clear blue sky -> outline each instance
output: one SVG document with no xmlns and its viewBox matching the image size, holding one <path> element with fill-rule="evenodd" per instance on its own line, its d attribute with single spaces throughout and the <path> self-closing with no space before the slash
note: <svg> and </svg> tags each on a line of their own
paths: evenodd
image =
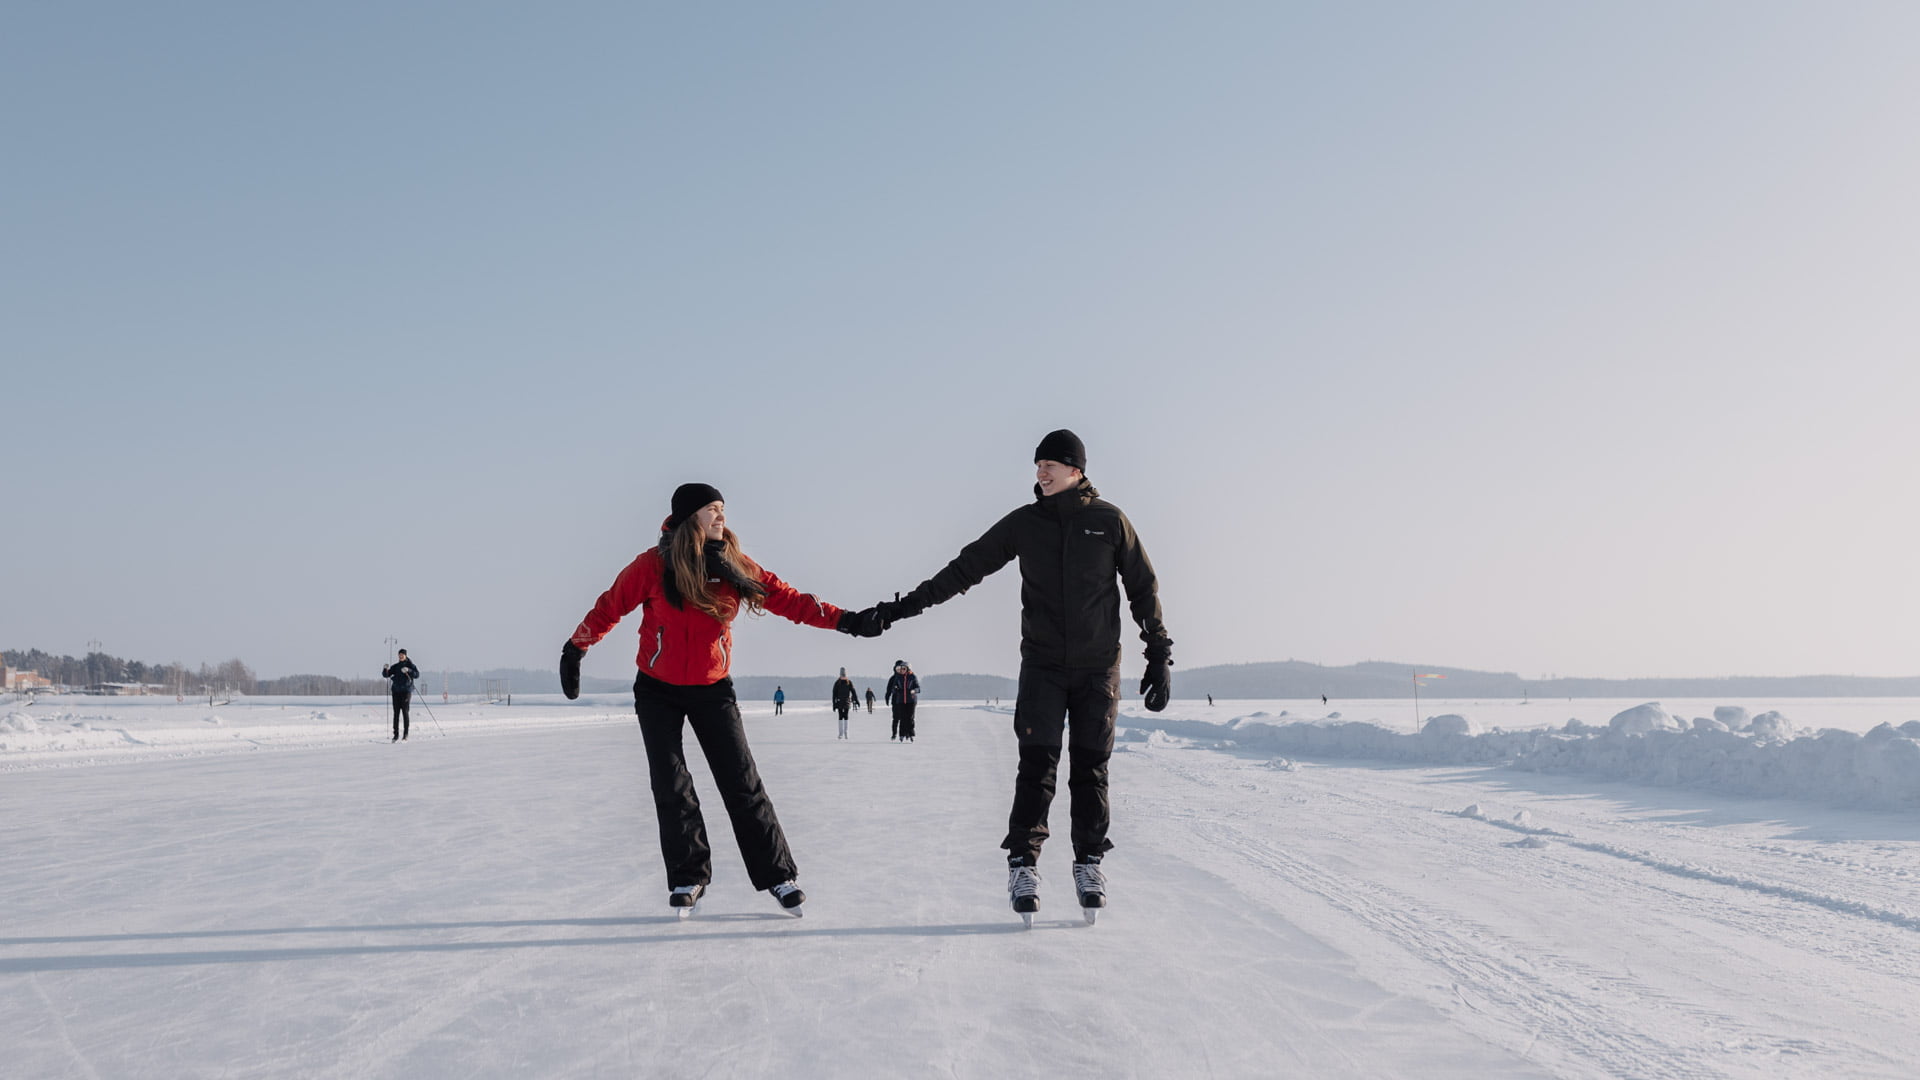
<svg viewBox="0 0 1920 1080">
<path fill-rule="evenodd" d="M 1095 483 L 1132 516 L 1157 566 L 1177 663 L 1378 659 L 1590 676 L 1915 671 L 1920 252 L 1919 7 L 1908 4 L 1217 4 L 1213 5 L 14 4 L 0 18 L 6 164 L 0 173 L 0 435 L 11 502 L 0 514 L 0 645 L 200 663 L 239 655 L 263 674 L 368 671 L 396 633 L 428 667 L 545 666 L 599 591 L 652 536 L 673 485 L 691 478 L 719 485 L 750 553 L 797 586 L 858 606 L 916 584 L 1029 492 L 1031 447 L 1054 426 L 1083 434 Z M 1012 571 L 874 644 L 765 619 L 740 629 L 739 672 L 880 671 L 897 655 L 926 671 L 1015 671 L 1017 593 Z M 590 674 L 629 675 L 634 641 L 625 625 L 589 658 Z"/>
</svg>

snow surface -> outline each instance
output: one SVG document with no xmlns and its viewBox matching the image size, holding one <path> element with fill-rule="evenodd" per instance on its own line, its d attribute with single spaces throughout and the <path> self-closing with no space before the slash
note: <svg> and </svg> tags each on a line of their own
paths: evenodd
<svg viewBox="0 0 1920 1080">
<path fill-rule="evenodd" d="M 1016 757 L 1007 708 L 923 702 L 916 744 L 886 742 L 886 714 L 857 712 L 846 743 L 825 706 L 747 707 L 749 731 L 810 893 L 801 921 L 750 889 L 724 826 L 716 820 L 716 882 L 699 915 L 683 923 L 667 912 L 639 738 L 622 700 L 417 710 L 412 741 L 389 745 L 380 702 L 251 700 L 220 707 L 55 698 L 5 712 L 0 859 L 0 998 L 7 1076 L 593 1077 L 597 1076 L 1678 1077 L 1910 1077 L 1920 1070 L 1920 817 L 1832 806 L 1833 799 L 1749 798 L 1514 767 L 1518 758 L 1454 763 L 1474 742 L 1524 736 L 1542 744 L 1678 747 L 1697 732 L 1531 731 L 1497 730 L 1455 703 L 1482 731 L 1411 735 L 1363 723 L 1303 723 L 1300 703 L 1126 713 L 1113 767 L 1116 849 L 1106 863 L 1114 903 L 1091 928 L 1073 910 L 1064 841 L 1042 857 L 1044 912 L 1030 932 L 1007 909 L 999 841 Z M 1913 743 L 1893 727 L 1783 742 L 1751 731 L 1697 733 L 1763 747 Z"/>
</svg>

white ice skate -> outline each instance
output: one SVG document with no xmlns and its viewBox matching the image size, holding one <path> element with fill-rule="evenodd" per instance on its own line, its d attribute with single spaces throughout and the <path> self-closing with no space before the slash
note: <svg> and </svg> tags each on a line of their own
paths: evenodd
<svg viewBox="0 0 1920 1080">
<path fill-rule="evenodd" d="M 704 893 L 705 886 L 700 884 L 673 887 L 670 893 L 669 906 L 674 908 L 681 919 L 687 919 L 693 914 Z"/>
</svg>

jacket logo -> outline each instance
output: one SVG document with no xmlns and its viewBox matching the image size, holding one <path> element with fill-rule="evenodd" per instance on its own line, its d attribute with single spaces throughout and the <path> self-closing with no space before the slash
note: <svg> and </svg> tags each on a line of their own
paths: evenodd
<svg viewBox="0 0 1920 1080">
<path fill-rule="evenodd" d="M 1098 531 L 1087 529 L 1082 530 L 1086 535 L 1099 536 L 1105 536 L 1105 531 Z"/>
</svg>

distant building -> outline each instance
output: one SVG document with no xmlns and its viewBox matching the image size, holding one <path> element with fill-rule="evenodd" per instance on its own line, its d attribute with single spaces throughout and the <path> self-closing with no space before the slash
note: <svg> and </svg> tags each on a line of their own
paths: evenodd
<svg viewBox="0 0 1920 1080">
<path fill-rule="evenodd" d="M 33 689 L 47 689 L 52 687 L 51 681 L 35 672 L 0 668 L 0 672 L 4 672 L 4 686 L 7 691 L 23 691 Z"/>
</svg>

